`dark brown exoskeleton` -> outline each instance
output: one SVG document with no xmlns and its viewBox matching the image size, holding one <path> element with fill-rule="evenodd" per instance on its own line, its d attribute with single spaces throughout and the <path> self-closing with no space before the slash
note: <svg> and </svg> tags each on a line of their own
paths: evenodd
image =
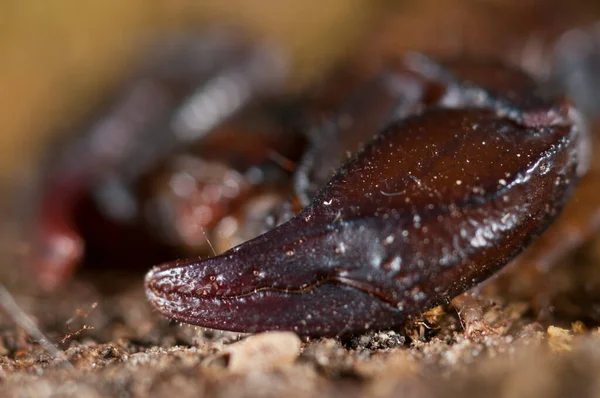
<svg viewBox="0 0 600 398">
<path fill-rule="evenodd" d="M 579 177 L 587 169 L 587 133 L 576 110 L 561 96 L 543 95 L 541 88 L 527 73 L 495 61 L 464 60 L 440 62 L 413 53 L 393 63 L 366 83 L 325 128 L 324 138 L 306 155 L 296 178 L 297 194 L 308 203 L 301 212 L 283 225 L 220 255 L 204 260 L 177 261 L 154 268 L 146 277 L 146 292 L 152 304 L 170 318 L 207 327 L 237 331 L 293 330 L 302 335 L 330 335 L 398 326 L 409 316 L 446 301 L 489 277 L 524 249 L 538 235 L 547 228 L 565 204 Z M 356 152 L 346 160 L 346 152 Z"/>
</svg>

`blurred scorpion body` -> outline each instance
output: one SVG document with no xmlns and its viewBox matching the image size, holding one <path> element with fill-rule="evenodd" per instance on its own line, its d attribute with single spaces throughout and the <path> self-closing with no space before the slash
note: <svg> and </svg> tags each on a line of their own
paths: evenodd
<svg viewBox="0 0 600 398">
<path fill-rule="evenodd" d="M 546 229 L 564 207 L 579 178 L 587 174 L 590 158 L 587 121 L 597 116 L 597 72 L 600 68 L 600 35 L 584 31 L 584 38 L 594 45 L 573 50 L 573 33 L 565 34 L 554 50 L 549 74 L 535 78 L 503 61 L 463 58 L 435 60 L 415 52 L 386 61 L 377 70 L 367 72 L 341 68 L 315 92 L 293 97 L 284 93 L 286 62 L 277 50 L 219 33 L 170 47 L 134 77 L 115 103 L 84 136 L 79 137 L 49 172 L 37 227 L 43 249 L 37 261 L 36 277 L 49 290 L 68 279 L 92 242 L 82 238 L 90 232 L 101 242 L 95 250 L 101 259 L 111 245 L 123 244 L 113 252 L 130 258 L 122 262 L 164 261 L 178 249 L 191 253 L 206 253 L 206 241 L 218 242 L 215 257 L 171 262 L 153 269 L 146 277 L 146 292 L 153 306 L 171 318 L 213 328 L 248 332 L 277 329 L 293 330 L 302 335 L 329 335 L 400 326 L 409 316 L 450 300 L 498 271 Z M 90 202 L 98 215 L 121 228 L 121 236 L 98 228 L 102 223 L 77 220 L 75 208 Z M 580 244 L 596 227 L 597 222 L 580 217 L 574 222 L 587 232 L 573 242 L 556 247 L 564 252 Z M 563 95 L 573 98 L 579 112 Z"/>
</svg>

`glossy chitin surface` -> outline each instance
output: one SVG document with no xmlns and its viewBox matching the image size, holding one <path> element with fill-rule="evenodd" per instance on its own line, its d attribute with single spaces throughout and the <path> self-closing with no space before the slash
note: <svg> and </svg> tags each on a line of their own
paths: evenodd
<svg viewBox="0 0 600 398">
<path fill-rule="evenodd" d="M 146 276 L 146 291 L 151 304 L 170 318 L 207 327 L 234 331 L 293 330 L 302 335 L 332 335 L 399 326 L 408 316 L 443 303 L 492 275 L 521 251 L 549 225 L 563 207 L 585 166 L 586 134 L 574 109 L 562 98 L 543 98 L 535 81 L 519 70 L 493 61 L 436 62 L 416 53 L 397 61 L 356 89 L 357 97 L 343 104 L 304 158 L 296 175 L 296 194 L 308 205 L 288 222 L 221 255 L 203 260 L 177 261 L 156 267 Z"/>
</svg>

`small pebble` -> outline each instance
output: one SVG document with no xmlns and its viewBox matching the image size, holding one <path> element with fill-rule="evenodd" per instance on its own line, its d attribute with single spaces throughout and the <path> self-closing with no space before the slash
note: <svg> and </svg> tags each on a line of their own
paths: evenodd
<svg viewBox="0 0 600 398">
<path fill-rule="evenodd" d="M 222 353 L 229 357 L 228 364 L 229 370 L 233 372 L 263 371 L 275 368 L 279 368 L 291 365 L 294 363 L 300 354 L 301 348 L 301 342 L 299 338 L 295 333 L 289 332 L 268 332 L 251 336 L 237 343 L 228 346 Z"/>
</svg>

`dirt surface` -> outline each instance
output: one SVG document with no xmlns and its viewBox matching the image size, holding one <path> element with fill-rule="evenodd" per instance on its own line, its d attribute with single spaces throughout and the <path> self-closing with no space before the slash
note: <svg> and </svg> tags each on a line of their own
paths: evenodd
<svg viewBox="0 0 600 398">
<path fill-rule="evenodd" d="M 531 264 L 514 264 L 470 298 L 440 307 L 414 318 L 398 331 L 373 331 L 364 335 L 322 339 L 301 339 L 292 333 L 276 332 L 250 336 L 208 330 L 170 322 L 151 309 L 142 292 L 143 273 L 84 269 L 60 291 L 49 295 L 38 293 L 25 265 L 31 241 L 24 227 L 34 201 L 30 189 L 4 211 L 0 237 L 3 260 L 0 275 L 22 309 L 63 355 L 50 355 L 43 343 L 28 335 L 9 315 L 0 313 L 0 397 L 189 397 L 318 396 L 429 397 L 600 396 L 600 271 L 600 238 L 594 234 L 584 246 L 563 257 L 550 259 L 558 264 L 547 272 L 540 272 Z M 158 1 L 145 18 L 135 6 L 92 10 L 104 39 L 95 31 L 86 39 L 81 36 L 85 19 L 71 25 L 59 18 L 75 14 L 71 7 L 45 14 L 51 20 L 36 34 L 26 30 L 42 17 L 18 2 L 9 2 L 15 18 L 4 37 L 30 48 L 9 47 L 13 66 L 2 75 L 21 101 L 2 99 L 4 125 L 2 171 L 3 179 L 14 180 L 23 175 L 17 148 L 25 147 L 33 160 L 39 152 L 44 132 L 53 131 L 73 112 L 78 113 L 101 92 L 132 52 L 121 40 L 133 42 L 155 22 L 161 29 L 192 24 L 180 1 L 173 8 Z M 373 26 L 375 38 L 362 51 L 367 58 L 372 53 L 417 49 L 447 53 L 470 51 L 518 57 L 530 38 L 551 37 L 569 27 L 584 26 L 600 16 L 594 2 L 574 2 L 567 5 L 544 1 L 509 2 L 489 1 L 452 1 L 444 8 L 434 1 L 394 4 L 394 15 Z M 283 31 L 280 38 L 294 50 L 303 67 L 331 58 L 343 47 L 335 37 L 314 52 L 309 42 L 327 36 L 328 26 L 345 26 L 338 35 L 348 42 L 357 34 L 363 3 L 353 2 L 357 9 L 340 6 L 323 14 L 323 34 L 302 35 L 303 29 L 288 27 L 285 22 L 237 5 L 226 12 L 210 6 L 195 12 L 203 17 L 208 14 L 251 26 L 263 25 L 262 35 Z M 48 26 L 72 40 L 71 64 L 46 63 L 47 77 L 36 74 L 43 69 L 34 51 L 47 49 L 39 38 Z M 57 87 L 63 87 L 74 67 L 83 68 L 59 102 L 52 103 Z M 106 27 L 117 22 L 132 32 L 118 34 Z M 94 54 L 87 48 L 94 40 L 105 43 Z M 109 53 L 113 58 L 101 65 L 94 62 Z M 294 20 L 294 12 L 278 11 L 290 20 Z M 540 245 L 534 250 L 551 252 L 552 247 Z M 312 16 L 318 8 L 303 11 Z M 563 232 L 565 239 L 577 231 Z"/>
<path fill-rule="evenodd" d="M 60 294 L 43 297 L 30 294 L 16 296 L 20 305 L 64 352 L 64 359 L 49 356 L 42 346 L 4 317 L 0 324 L 0 374 L 3 396 L 36 397 L 65 396 L 79 397 L 210 396 L 395 396 L 463 396 L 467 393 L 477 396 L 594 396 L 600 393 L 596 376 L 600 370 L 600 334 L 597 320 L 587 319 L 587 324 L 576 320 L 581 313 L 594 314 L 600 303 L 600 289 L 593 289 L 594 279 L 582 281 L 578 274 L 592 271 L 600 258 L 600 251 L 592 244 L 585 260 L 567 261 L 548 275 L 546 282 L 553 312 L 548 321 L 535 321 L 533 301 L 510 299 L 501 290 L 514 283 L 514 276 L 506 275 L 488 286 L 476 302 L 483 307 L 483 323 L 465 326 L 453 305 L 438 308 L 408 323 L 402 330 L 374 332 L 341 338 L 301 340 L 294 333 L 274 332 L 251 336 L 207 330 L 167 321 L 151 310 L 144 297 L 139 277 L 111 275 L 119 282 L 109 284 L 116 292 L 103 292 L 98 289 L 100 276 L 87 274 L 72 283 Z"/>
</svg>

